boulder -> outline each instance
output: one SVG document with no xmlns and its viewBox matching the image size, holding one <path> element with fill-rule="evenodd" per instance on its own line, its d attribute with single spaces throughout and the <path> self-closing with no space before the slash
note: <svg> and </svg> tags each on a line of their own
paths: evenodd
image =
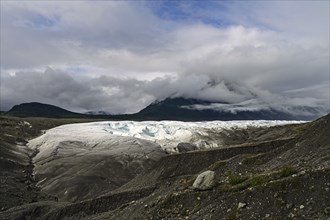
<svg viewBox="0 0 330 220">
<path fill-rule="evenodd" d="M 193 189 L 198 190 L 207 190 L 212 189 L 215 184 L 215 172 L 213 171 L 208 170 L 198 175 L 196 179 L 193 184 Z"/>
<path fill-rule="evenodd" d="M 182 142 L 178 144 L 176 148 L 177 148 L 178 152 L 186 152 L 196 150 L 198 149 L 196 145 L 191 143 Z"/>
</svg>

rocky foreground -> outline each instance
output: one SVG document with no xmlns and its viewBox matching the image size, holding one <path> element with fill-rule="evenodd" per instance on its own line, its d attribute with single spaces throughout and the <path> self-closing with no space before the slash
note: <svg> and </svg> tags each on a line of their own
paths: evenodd
<svg viewBox="0 0 330 220">
<path fill-rule="evenodd" d="M 1 139 L 1 180 L 1 206 L 0 219 L 291 219 L 330 219 L 330 141 L 329 137 L 330 123 L 330 115 L 310 123 L 267 128 L 256 128 L 240 129 L 220 135 L 225 148 L 207 149 L 157 157 L 153 162 L 141 168 L 139 174 L 123 185 L 111 188 L 86 200 L 84 196 L 75 198 L 71 196 L 67 199 L 46 190 L 45 182 L 37 184 L 41 177 L 32 173 L 36 166 L 41 166 L 39 161 L 32 162 L 35 152 L 26 148 L 24 140 L 34 135 L 22 135 L 21 139 L 16 138 L 19 133 L 12 132 L 20 129 L 21 134 L 29 133 L 29 125 L 17 119 L 1 119 L 2 134 Z M 97 186 L 90 188 L 82 188 L 83 194 L 76 191 L 76 195 L 89 195 Z M 98 171 L 107 175 L 109 171 L 105 170 Z M 26 121 L 33 126 L 33 121 Z M 87 167 L 92 165 L 87 161 Z"/>
</svg>

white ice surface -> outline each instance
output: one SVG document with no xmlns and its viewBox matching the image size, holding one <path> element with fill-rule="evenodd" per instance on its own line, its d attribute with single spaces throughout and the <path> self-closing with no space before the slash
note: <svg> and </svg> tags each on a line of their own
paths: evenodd
<svg viewBox="0 0 330 220">
<path fill-rule="evenodd" d="M 237 129 L 251 127 L 267 127 L 279 125 L 303 123 L 305 121 L 282 121 L 276 120 L 272 121 L 264 120 L 256 120 L 252 121 L 221 121 L 199 122 L 160 121 L 145 121 L 141 122 L 129 121 L 109 121 L 73 124 L 64 125 L 49 130 L 43 135 L 35 139 L 30 141 L 29 146 L 32 148 L 39 148 L 41 154 L 44 151 L 55 150 L 53 149 L 47 149 L 56 146 L 55 142 L 64 141 L 77 141 L 93 145 L 109 139 L 116 140 L 118 136 L 125 137 L 129 137 L 147 140 L 160 145 L 166 151 L 173 152 L 178 143 L 183 142 L 188 142 L 196 144 L 199 148 L 210 147 L 218 147 L 221 140 L 215 140 L 209 137 L 209 133 L 215 133 L 224 132 L 227 130 Z"/>
<path fill-rule="evenodd" d="M 147 169 L 153 162 L 158 160 L 166 155 L 162 148 L 168 152 L 176 152 L 178 143 L 187 142 L 194 144 L 199 148 L 205 148 L 220 147 L 224 145 L 221 139 L 227 134 L 228 130 L 251 127 L 259 127 L 299 123 L 301 121 L 219 121 L 205 122 L 151 121 L 140 122 L 126 121 L 107 121 L 64 125 L 48 130 L 41 136 L 32 140 L 27 144 L 30 148 L 39 150 L 37 154 L 33 159 L 34 167 L 34 174 L 42 190 L 64 201 L 75 201 L 75 199 L 89 199 L 102 195 L 104 192 L 124 184 L 143 170 Z M 95 178 L 92 182 L 88 180 Z"/>
</svg>

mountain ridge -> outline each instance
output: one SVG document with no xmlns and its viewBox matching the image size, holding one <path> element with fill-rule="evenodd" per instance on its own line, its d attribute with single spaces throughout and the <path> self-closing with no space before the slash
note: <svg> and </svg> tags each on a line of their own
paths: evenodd
<svg viewBox="0 0 330 220">
<path fill-rule="evenodd" d="M 250 110 L 250 109 L 235 111 L 231 109 L 233 105 L 227 102 L 214 102 L 197 99 L 192 99 L 180 97 L 173 98 L 168 98 L 161 101 L 157 101 L 152 103 L 134 115 L 140 118 L 159 120 L 171 120 L 194 121 L 223 120 L 225 121 L 230 120 L 310 120 L 319 117 L 317 109 L 309 109 L 310 111 L 314 110 L 314 116 L 302 115 L 295 115 L 283 110 L 283 111 L 270 107 L 262 109 L 256 110 L 257 108 Z M 226 109 L 219 110 L 209 107 L 216 104 L 229 107 Z M 203 109 L 193 108 L 197 106 L 207 106 Z"/>
<path fill-rule="evenodd" d="M 139 121 L 144 120 L 165 120 L 188 121 L 202 121 L 221 120 L 225 121 L 234 120 L 312 120 L 318 117 L 323 116 L 317 108 L 301 106 L 294 107 L 291 111 L 298 113 L 293 114 L 288 111 L 273 108 L 264 103 L 247 102 L 250 106 L 246 106 L 239 103 L 237 104 L 233 104 L 226 102 L 215 102 L 199 99 L 179 97 L 171 97 L 160 101 L 156 100 L 138 112 L 133 114 L 121 114 L 117 115 L 101 114 L 90 114 L 73 112 L 53 105 L 36 102 L 24 103 L 15 106 L 4 114 L 19 117 L 35 117 L 58 118 L 90 118 L 116 120 L 135 120 Z M 309 113 L 307 115 L 301 114 L 305 111 Z"/>
<path fill-rule="evenodd" d="M 28 103 L 24 103 L 17 105 L 13 106 L 6 114 L 14 116 L 23 117 L 38 117 L 57 118 L 70 118 L 85 117 L 85 115 L 80 113 L 72 112 L 54 105 L 46 104 L 38 102 L 30 102 Z"/>
</svg>

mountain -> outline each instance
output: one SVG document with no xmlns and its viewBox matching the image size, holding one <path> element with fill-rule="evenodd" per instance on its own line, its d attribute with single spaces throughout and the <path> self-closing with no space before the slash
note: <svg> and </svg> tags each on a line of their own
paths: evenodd
<svg viewBox="0 0 330 220">
<path fill-rule="evenodd" d="M 70 118 L 87 117 L 83 114 L 75 113 L 53 105 L 45 104 L 36 102 L 32 102 L 30 103 L 25 103 L 18 105 L 16 105 L 12 108 L 6 113 L 8 115 L 22 117 L 40 117 L 59 118 Z"/>
<path fill-rule="evenodd" d="M 83 114 L 90 115 L 111 115 L 109 112 L 105 111 L 88 111 Z"/>
<path fill-rule="evenodd" d="M 143 118 L 147 120 L 181 120 L 185 121 L 188 120 L 194 121 L 211 119 L 215 117 L 214 113 L 209 111 L 205 113 L 205 112 L 198 111 L 181 108 L 181 106 L 185 106 L 197 104 L 208 104 L 211 102 L 194 99 L 176 98 L 169 98 L 162 101 L 155 101 L 139 112 L 135 114 L 138 118 Z"/>
<path fill-rule="evenodd" d="M 162 101 L 157 101 L 151 104 L 136 114 L 135 113 L 136 118 L 147 120 L 176 120 L 185 121 L 218 120 L 292 120 L 309 120 L 319 116 L 318 111 L 312 108 L 309 109 L 301 107 L 300 110 L 304 109 L 310 111 L 305 115 L 300 113 L 298 114 L 293 114 L 288 111 L 273 108 L 255 100 L 251 100 L 236 104 L 231 104 L 223 102 L 218 103 L 202 100 L 177 97 L 179 98 L 168 98 Z"/>
<path fill-rule="evenodd" d="M 170 120 L 191 121 L 214 120 L 304 120 L 312 120 L 324 115 L 327 111 L 317 104 L 310 105 L 294 102 L 291 98 L 277 96 L 263 92 L 255 88 L 247 86 L 241 83 L 224 80 L 218 81 L 211 81 L 204 87 L 193 93 L 176 93 L 172 96 L 162 100 L 157 100 L 133 116 L 139 119 L 146 120 Z"/>
<path fill-rule="evenodd" d="M 322 110 L 315 107 L 305 106 L 290 106 L 292 107 L 279 106 L 273 103 L 272 105 L 262 102 L 259 98 L 254 98 L 238 103 L 214 102 L 198 99 L 179 97 L 169 98 L 160 101 L 155 101 L 137 113 L 133 114 L 111 115 L 103 111 L 94 111 L 83 114 L 72 112 L 56 106 L 34 102 L 16 105 L 6 113 L 8 115 L 22 117 L 37 117 L 60 118 L 92 118 L 99 119 L 122 120 L 136 120 L 140 121 L 147 120 L 165 120 L 188 121 L 202 121 L 221 120 L 225 121 L 234 120 L 312 120 L 318 117 L 322 116 Z"/>
</svg>

